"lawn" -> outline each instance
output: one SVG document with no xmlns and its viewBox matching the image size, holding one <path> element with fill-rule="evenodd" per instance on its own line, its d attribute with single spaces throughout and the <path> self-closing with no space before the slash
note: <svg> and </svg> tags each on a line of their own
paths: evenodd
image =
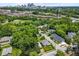
<svg viewBox="0 0 79 59">
<path fill-rule="evenodd" d="M 46 52 L 54 49 L 55 48 L 51 45 L 46 45 L 48 46 L 44 46 L 43 48 L 45 51 Z"/>
<path fill-rule="evenodd" d="M 39 37 L 39 40 L 40 42 L 46 38 L 44 36 L 40 36 L 42 37 Z"/>
<path fill-rule="evenodd" d="M 64 56 L 65 55 L 63 51 L 58 50 L 56 56 Z"/>
<path fill-rule="evenodd" d="M 56 44 L 60 44 L 62 42 L 56 41 L 55 42 Z"/>
<path fill-rule="evenodd" d="M 9 44 L 5 44 L 1 46 L 2 50 L 4 48 L 11 47 L 11 45 Z"/>
<path fill-rule="evenodd" d="M 12 56 L 20 56 L 22 52 L 20 49 L 14 48 L 12 50 Z"/>
</svg>

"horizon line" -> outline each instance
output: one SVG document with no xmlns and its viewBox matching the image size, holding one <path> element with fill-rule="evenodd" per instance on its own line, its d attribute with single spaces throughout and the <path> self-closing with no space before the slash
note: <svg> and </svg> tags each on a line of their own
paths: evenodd
<svg viewBox="0 0 79 59">
<path fill-rule="evenodd" d="M 34 3 L 34 5 L 39 6 L 47 6 L 56 7 L 56 6 L 60 7 L 58 6 L 62 7 L 66 7 L 70 6 L 71 7 L 75 6 L 78 7 L 79 5 L 79 3 Z M 0 7 L 3 6 L 1 7 L 6 6 L 14 6 L 23 5 L 27 5 L 29 3 L 0 3 Z"/>
</svg>

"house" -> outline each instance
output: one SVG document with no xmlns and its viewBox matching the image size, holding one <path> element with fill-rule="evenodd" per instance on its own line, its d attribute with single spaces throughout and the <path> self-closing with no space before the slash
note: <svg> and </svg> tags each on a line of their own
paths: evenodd
<svg viewBox="0 0 79 59">
<path fill-rule="evenodd" d="M 66 51 L 68 46 L 69 45 L 64 42 L 61 42 L 60 44 L 56 46 L 56 49 L 63 51 Z"/>
<path fill-rule="evenodd" d="M 72 32 L 68 32 L 68 38 L 72 39 L 76 34 L 77 33 Z"/>
<path fill-rule="evenodd" d="M 72 22 L 74 23 L 75 22 L 79 22 L 79 19 L 77 18 L 71 18 Z"/>
<path fill-rule="evenodd" d="M 0 45 L 2 45 L 10 43 L 10 42 L 12 38 L 13 37 L 9 37 L 8 36 L 0 38 Z"/>
<path fill-rule="evenodd" d="M 0 55 L 5 56 L 10 56 L 12 52 L 12 47 L 7 47 L 9 48 L 5 48 L 2 50 L 2 54 Z"/>
<path fill-rule="evenodd" d="M 44 46 L 51 45 L 51 44 L 48 40 L 44 40 L 40 43 Z"/>
<path fill-rule="evenodd" d="M 60 42 L 64 42 L 65 39 L 64 39 L 58 35 L 54 33 L 55 34 L 51 34 L 53 35 L 53 39 L 59 41 Z"/>
<path fill-rule="evenodd" d="M 0 14 L 8 14 L 12 11 L 10 10 L 8 10 L 0 9 Z"/>
<path fill-rule="evenodd" d="M 67 43 L 63 42 L 62 41 L 59 45 L 61 46 L 59 47 L 67 47 L 69 45 Z"/>
</svg>

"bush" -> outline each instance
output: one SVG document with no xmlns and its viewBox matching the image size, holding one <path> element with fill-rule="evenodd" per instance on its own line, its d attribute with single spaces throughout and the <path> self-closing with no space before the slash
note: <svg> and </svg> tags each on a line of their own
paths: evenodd
<svg viewBox="0 0 79 59">
<path fill-rule="evenodd" d="M 30 48 L 29 47 L 25 48 L 28 50 L 23 50 L 21 55 L 26 56 L 24 55 L 29 56 L 34 56 L 40 53 L 40 49 L 37 43 L 36 45 Z M 30 49 L 27 49 L 28 48 Z"/>
<path fill-rule="evenodd" d="M 22 52 L 20 49 L 14 48 L 13 48 L 12 52 L 12 56 L 20 56 Z"/>
<path fill-rule="evenodd" d="M 58 49 L 56 56 L 64 56 L 65 55 L 64 52 L 63 52 L 59 50 Z"/>
<path fill-rule="evenodd" d="M 66 34 L 62 29 L 60 30 L 56 30 L 56 33 L 62 37 L 65 38 Z"/>
<path fill-rule="evenodd" d="M 28 54 L 31 56 L 37 56 L 39 54 L 35 51 L 33 51 Z"/>
<path fill-rule="evenodd" d="M 36 15 L 40 13 L 36 11 L 35 11 L 31 13 L 34 14 Z"/>
<path fill-rule="evenodd" d="M 0 46 L 0 56 L 2 53 L 2 48 Z"/>
<path fill-rule="evenodd" d="M 40 40 L 44 40 L 45 38 L 43 35 L 40 39 Z"/>
</svg>

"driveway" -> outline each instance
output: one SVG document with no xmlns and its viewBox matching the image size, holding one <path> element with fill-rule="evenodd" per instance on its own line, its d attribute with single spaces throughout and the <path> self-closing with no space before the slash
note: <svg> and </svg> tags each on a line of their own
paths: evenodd
<svg viewBox="0 0 79 59">
<path fill-rule="evenodd" d="M 41 56 L 55 56 L 57 52 L 55 51 L 57 50 L 53 51 L 52 51 L 48 53 L 45 53 Z"/>
</svg>

